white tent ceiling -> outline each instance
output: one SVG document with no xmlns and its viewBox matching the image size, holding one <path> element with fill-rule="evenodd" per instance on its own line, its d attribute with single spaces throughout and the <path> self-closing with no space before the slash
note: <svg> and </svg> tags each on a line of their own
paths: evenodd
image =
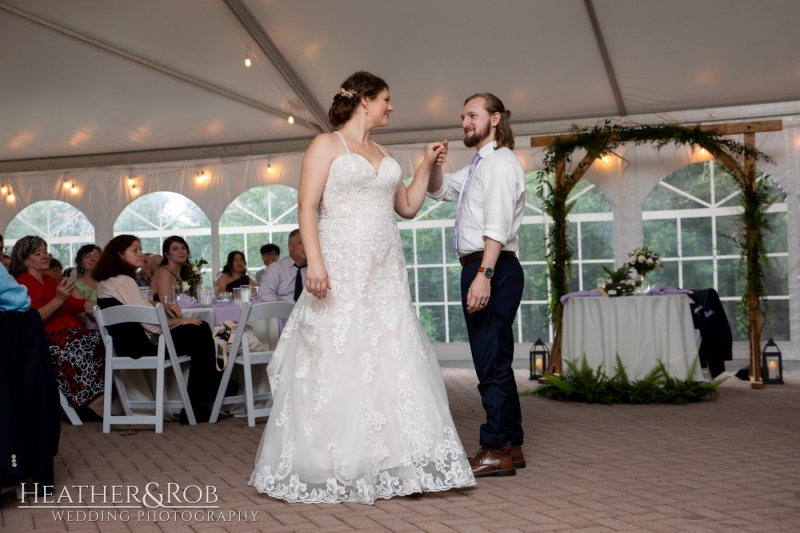
<svg viewBox="0 0 800 533">
<path fill-rule="evenodd" d="M 491 91 L 503 98 L 518 123 L 615 116 L 619 111 L 584 0 L 336 0 L 0 0 L 0 161 L 304 138 L 316 132 L 262 109 L 289 111 L 289 102 L 298 98 L 297 78 L 325 110 L 344 77 L 361 68 L 386 78 L 396 108 L 388 130 L 415 131 L 457 127 L 463 97 L 478 91 Z M 800 100 L 800 2 L 793 0 L 670 0 L 594 0 L 594 7 L 626 112 L 634 121 L 637 114 Z M 275 66 L 233 13 L 231 3 L 246 6 L 297 75 L 295 81 Z M 217 88 L 203 88 L 31 20 L 31 15 Z M 249 69 L 242 64 L 248 44 L 255 64 Z M 294 114 L 312 123 L 317 120 L 307 109 Z"/>
</svg>

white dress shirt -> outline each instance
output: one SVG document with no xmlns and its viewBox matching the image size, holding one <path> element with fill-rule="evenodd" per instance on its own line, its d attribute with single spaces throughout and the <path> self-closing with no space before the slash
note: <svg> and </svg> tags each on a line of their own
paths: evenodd
<svg viewBox="0 0 800 533">
<path fill-rule="evenodd" d="M 522 222 L 525 199 L 525 179 L 523 167 L 515 154 L 507 148 L 495 149 L 495 143 L 491 141 L 478 152 L 482 158 L 479 162 L 465 195 L 459 231 L 458 254 L 462 256 L 485 250 L 484 238 L 489 238 L 503 244 L 502 250 L 516 252 L 518 248 L 518 233 Z M 435 200 L 450 201 L 461 201 L 461 195 L 464 183 L 468 176 L 470 164 L 460 170 L 450 174 L 444 174 L 441 190 L 427 195 Z"/>
<path fill-rule="evenodd" d="M 268 268 L 267 264 L 260 269 L 256 272 L 255 277 L 255 283 L 260 286 L 262 280 Z"/>
<path fill-rule="evenodd" d="M 296 279 L 298 269 L 294 265 L 294 261 L 289 255 L 271 264 L 262 278 L 259 288 L 259 295 L 265 302 L 276 301 L 280 301 L 294 303 L 294 295 Z M 300 269 L 303 283 L 304 291 L 306 277 L 307 267 Z"/>
</svg>

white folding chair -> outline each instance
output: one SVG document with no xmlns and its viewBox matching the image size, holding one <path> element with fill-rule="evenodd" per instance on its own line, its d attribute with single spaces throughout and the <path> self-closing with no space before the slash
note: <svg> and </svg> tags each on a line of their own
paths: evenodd
<svg viewBox="0 0 800 533">
<path fill-rule="evenodd" d="M 170 334 L 166 315 L 162 305 L 158 304 L 155 308 L 148 306 L 121 305 L 101 310 L 98 305 L 93 308 L 106 349 L 105 393 L 104 402 L 103 433 L 109 433 L 112 424 L 154 424 L 156 433 L 162 433 L 164 408 L 185 409 L 190 425 L 196 425 L 196 420 L 189 399 L 186 385 L 179 364 L 191 361 L 189 356 L 178 357 Z M 113 340 L 107 328 L 113 325 L 130 322 L 160 325 L 162 333 L 159 337 L 156 356 L 144 356 L 140 358 L 121 357 L 114 355 Z M 156 369 L 156 381 L 155 400 L 130 401 L 123 380 L 119 374 L 114 375 L 114 370 L 127 370 L 130 369 Z M 181 400 L 165 401 L 165 369 L 172 367 L 180 394 Z M 125 415 L 111 415 L 112 391 L 112 383 L 116 387 Z M 132 411 L 137 408 L 155 409 L 155 415 L 138 415 Z M 168 352 L 169 360 L 165 359 Z"/>
<path fill-rule="evenodd" d="M 274 350 L 251 352 L 244 335 L 245 325 L 272 318 L 288 318 L 295 304 L 284 302 L 269 302 L 252 305 L 246 303 L 242 304 L 241 316 L 231 347 L 227 366 L 223 374 L 217 396 L 210 417 L 210 422 L 215 423 L 218 419 L 222 405 L 245 403 L 247 413 L 248 425 L 252 428 L 255 424 L 255 417 L 270 416 L 273 401 L 272 392 L 254 394 L 252 376 L 252 365 L 269 363 L 273 355 Z M 226 397 L 225 394 L 233 368 L 237 364 L 243 366 L 245 395 L 230 396 Z M 255 401 L 266 401 L 266 407 L 261 409 L 255 409 Z M 240 346 L 243 354 L 238 354 Z"/>
<path fill-rule="evenodd" d="M 69 405 L 68 401 L 60 389 L 59 391 L 60 403 L 62 408 L 70 421 L 73 425 L 79 426 L 82 425 L 82 421 L 76 411 Z"/>
</svg>

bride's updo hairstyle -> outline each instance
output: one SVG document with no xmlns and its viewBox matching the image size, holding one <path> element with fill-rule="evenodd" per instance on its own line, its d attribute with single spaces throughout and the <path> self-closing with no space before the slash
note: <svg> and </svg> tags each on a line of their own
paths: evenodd
<svg viewBox="0 0 800 533">
<path fill-rule="evenodd" d="M 339 93 L 334 96 L 332 104 L 328 112 L 329 119 L 333 127 L 338 129 L 352 117 L 360 103 L 362 96 L 374 100 L 382 90 L 389 88 L 387 83 L 382 79 L 366 71 L 360 71 L 353 74 L 342 83 Z"/>
</svg>

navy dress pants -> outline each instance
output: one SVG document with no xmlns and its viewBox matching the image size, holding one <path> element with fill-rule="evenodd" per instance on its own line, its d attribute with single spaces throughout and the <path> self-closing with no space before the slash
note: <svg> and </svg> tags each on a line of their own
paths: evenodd
<svg viewBox="0 0 800 533">
<path fill-rule="evenodd" d="M 494 449 L 501 448 L 508 443 L 523 444 L 520 404 L 512 367 L 514 348 L 514 335 L 512 326 L 522 297 L 524 281 L 522 268 L 517 258 L 512 256 L 499 256 L 491 283 L 491 294 L 487 306 L 482 310 L 468 314 L 466 299 L 470 287 L 476 276 L 482 261 L 474 261 L 463 267 L 461 277 L 462 302 L 473 360 L 479 382 L 478 387 L 486 414 L 486 422 L 480 426 L 480 444 Z"/>
</svg>

